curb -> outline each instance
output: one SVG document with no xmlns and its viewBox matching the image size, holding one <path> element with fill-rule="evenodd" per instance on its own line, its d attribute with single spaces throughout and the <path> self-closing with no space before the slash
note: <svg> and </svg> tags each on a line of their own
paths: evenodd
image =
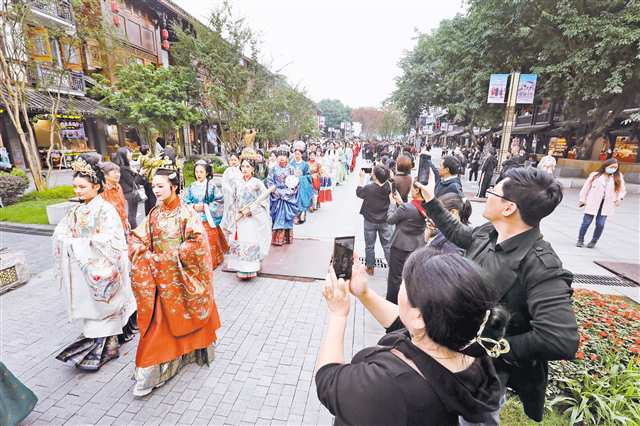
<svg viewBox="0 0 640 426">
<path fill-rule="evenodd" d="M 26 224 L 10 222 L 0 222 L 0 232 L 9 232 L 13 233 L 34 235 L 47 236 L 52 236 L 56 226 L 52 225 Z"/>
</svg>

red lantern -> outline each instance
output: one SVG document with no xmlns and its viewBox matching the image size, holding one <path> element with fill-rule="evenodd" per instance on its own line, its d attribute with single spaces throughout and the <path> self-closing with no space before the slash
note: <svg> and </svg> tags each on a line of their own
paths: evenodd
<svg viewBox="0 0 640 426">
<path fill-rule="evenodd" d="M 161 32 L 161 36 L 162 40 L 168 40 L 169 36 L 169 31 L 166 29 L 162 29 Z"/>
<path fill-rule="evenodd" d="M 163 40 L 162 43 L 162 47 L 163 49 L 168 51 L 170 47 L 170 44 L 168 40 Z"/>
<path fill-rule="evenodd" d="M 119 5 L 117 0 L 112 0 L 111 5 L 111 11 L 114 13 L 118 13 L 119 11 Z"/>
<path fill-rule="evenodd" d="M 114 14 L 112 17 L 113 23 L 117 28 L 120 24 L 120 18 L 119 16 Z"/>
</svg>

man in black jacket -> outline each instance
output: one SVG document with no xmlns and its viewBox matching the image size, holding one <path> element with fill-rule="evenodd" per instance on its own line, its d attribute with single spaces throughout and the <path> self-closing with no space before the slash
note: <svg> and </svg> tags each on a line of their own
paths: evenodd
<svg viewBox="0 0 640 426">
<path fill-rule="evenodd" d="M 465 226 L 449 213 L 435 197 L 433 179 L 426 185 L 420 185 L 427 214 L 449 241 L 467 250 L 467 256 L 482 266 L 490 275 L 496 299 L 510 311 L 511 318 L 506 335 L 511 351 L 496 360 L 495 365 L 503 386 L 511 388 L 519 395 L 527 415 L 537 421 L 542 421 L 547 380 L 547 360 L 573 359 L 578 346 L 578 334 L 576 321 L 571 302 L 571 283 L 574 275 L 562 268 L 562 263 L 550 244 L 543 239 L 539 229 L 540 220 L 552 213 L 563 198 L 560 184 L 549 174 L 533 168 L 516 168 L 507 172 L 504 179 L 496 187 L 487 190 L 488 197 L 483 215 L 490 222 L 475 228 Z"/>
</svg>

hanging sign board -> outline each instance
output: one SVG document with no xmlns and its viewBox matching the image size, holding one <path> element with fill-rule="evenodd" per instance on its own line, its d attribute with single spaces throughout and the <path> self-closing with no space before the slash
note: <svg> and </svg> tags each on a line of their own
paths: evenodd
<svg viewBox="0 0 640 426">
<path fill-rule="evenodd" d="M 520 77 L 517 91 L 516 104 L 533 104 L 537 79 L 537 74 L 521 74 Z"/>
<path fill-rule="evenodd" d="M 492 74 L 490 78 L 489 89 L 488 94 L 487 103 L 505 103 L 505 98 L 509 74 Z"/>
</svg>

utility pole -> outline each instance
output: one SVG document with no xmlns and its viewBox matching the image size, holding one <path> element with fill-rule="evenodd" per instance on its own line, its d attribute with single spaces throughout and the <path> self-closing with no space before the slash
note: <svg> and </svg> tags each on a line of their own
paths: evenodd
<svg viewBox="0 0 640 426">
<path fill-rule="evenodd" d="M 502 169 L 502 164 L 509 150 L 509 146 L 514 120 L 516 105 L 517 92 L 520 76 L 520 72 L 511 71 L 509 89 L 502 130 L 502 134 L 499 153 L 498 154 L 498 164 L 496 170 L 498 174 Z"/>
</svg>

